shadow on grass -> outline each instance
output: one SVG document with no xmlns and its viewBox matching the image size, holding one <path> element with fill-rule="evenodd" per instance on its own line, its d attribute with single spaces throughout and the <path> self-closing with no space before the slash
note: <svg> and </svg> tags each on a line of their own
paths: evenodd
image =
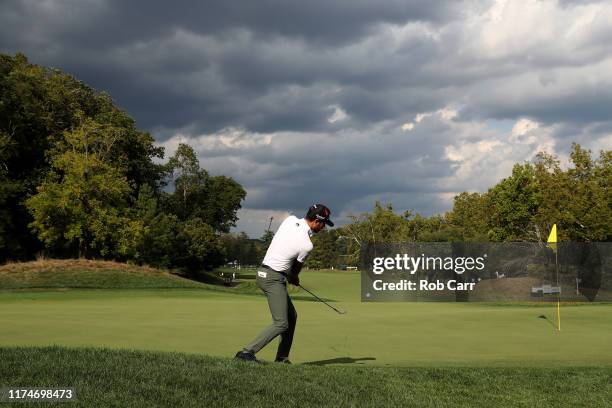
<svg viewBox="0 0 612 408">
<path fill-rule="evenodd" d="M 555 329 L 557 328 L 555 324 L 552 320 L 548 319 L 548 317 L 544 315 L 539 315 L 538 318 L 546 321 Z"/>
<path fill-rule="evenodd" d="M 359 361 L 376 360 L 374 357 L 350 358 L 352 357 L 341 357 L 332 359 L 306 362 L 302 364 L 309 365 L 317 365 L 319 366 L 333 364 L 347 364 L 358 363 Z"/>
<path fill-rule="evenodd" d="M 213 272 L 198 272 L 190 273 L 175 271 L 172 272 L 172 274 L 176 276 L 198 282 L 203 283 L 222 286 L 224 282 L 223 278 Z"/>
<path fill-rule="evenodd" d="M 236 276 L 237 279 L 244 280 L 256 280 L 256 276 L 253 274 L 237 273 Z"/>
</svg>

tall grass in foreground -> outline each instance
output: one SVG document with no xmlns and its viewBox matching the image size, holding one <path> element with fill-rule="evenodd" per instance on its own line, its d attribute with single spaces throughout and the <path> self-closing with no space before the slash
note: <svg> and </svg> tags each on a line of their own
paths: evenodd
<svg viewBox="0 0 612 408">
<path fill-rule="evenodd" d="M 295 407 L 376 407 L 391 406 L 412 407 L 602 407 L 612 405 L 612 368 L 409 368 L 361 367 L 357 364 L 328 366 L 335 361 L 322 361 L 292 366 L 273 364 L 260 365 L 210 357 L 170 353 L 99 349 L 74 349 L 58 347 L 32 348 L 5 348 L 0 348 L 0 386 L 76 387 L 78 403 L 35 404 L 38 406 L 103 407 L 113 406 L 130 407 Z"/>
</svg>

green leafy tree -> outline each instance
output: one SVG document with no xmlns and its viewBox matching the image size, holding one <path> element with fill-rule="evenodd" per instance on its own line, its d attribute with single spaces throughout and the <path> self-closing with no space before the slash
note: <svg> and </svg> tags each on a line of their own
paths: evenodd
<svg viewBox="0 0 612 408">
<path fill-rule="evenodd" d="M 272 231 L 267 229 L 259 240 L 262 242 L 262 247 L 264 255 L 272 241 L 274 234 Z"/>
<path fill-rule="evenodd" d="M 210 176 L 206 170 L 200 168 L 198 159 L 192 147 L 186 144 L 180 144 L 175 153 L 169 160 L 167 167 L 175 186 L 175 191 L 166 197 L 167 210 L 175 214 L 183 221 L 193 218 L 199 218 L 219 232 L 227 232 L 237 222 L 237 213 L 246 194 L 242 186 L 229 177 L 223 176 Z"/>
<path fill-rule="evenodd" d="M 372 213 L 363 213 L 357 216 L 353 215 L 349 216 L 352 222 L 338 229 L 338 238 L 347 240 L 345 247 L 346 252 L 345 256 L 347 264 L 358 265 L 360 261 L 360 247 L 367 244 L 385 243 L 394 242 L 402 242 L 411 236 L 411 224 L 408 219 L 412 216 L 412 211 L 405 211 L 400 215 L 394 212 L 391 202 L 384 207 L 378 200 L 375 205 Z"/>
<path fill-rule="evenodd" d="M 158 201 L 154 188 L 147 184 L 140 185 L 137 199 L 126 211 L 129 221 L 121 232 L 118 252 L 125 258 L 140 263 L 148 263 L 151 265 L 168 267 L 168 263 L 164 263 L 162 259 L 157 260 L 149 255 L 152 253 L 152 243 L 147 241 L 151 236 L 152 228 L 157 233 L 161 233 L 160 226 L 167 225 L 159 220 Z M 163 253 L 159 256 L 163 259 Z M 168 241 L 172 245 L 173 241 Z M 167 248 L 170 252 L 172 248 Z"/>
<path fill-rule="evenodd" d="M 154 266 L 168 268 L 181 268 L 190 273 L 194 273 L 203 269 L 211 269 L 222 264 L 225 260 L 227 249 L 239 251 L 238 246 L 231 246 L 236 242 L 228 235 L 220 238 L 213 228 L 196 217 L 182 222 L 176 215 L 159 212 L 153 189 L 146 185 L 141 188 L 138 200 L 133 211 L 132 219 L 136 220 L 129 224 L 135 226 L 136 231 L 129 236 L 130 258 Z"/>
<path fill-rule="evenodd" d="M 487 193 L 491 212 L 489 219 L 489 238 L 494 241 L 534 241 L 538 239 L 537 233 L 533 222 L 533 218 L 537 211 L 537 187 L 535 183 L 533 166 L 528 163 L 523 164 L 516 164 L 513 168 L 511 176 L 502 180 Z"/>
<path fill-rule="evenodd" d="M 156 187 L 161 186 L 161 166 L 152 162 L 154 157 L 163 157 L 163 148 L 155 146 L 151 135 L 137 130 L 132 119 L 114 105 L 109 95 L 94 90 L 82 82 L 57 70 L 30 64 L 23 54 L 11 56 L 0 53 L 0 146 L 9 146 L 3 153 L 4 180 L 0 184 L 0 262 L 6 259 L 26 259 L 43 248 L 35 233 L 28 227 L 33 219 L 25 204 L 25 200 L 36 193 L 36 189 L 49 179 L 48 173 L 52 171 L 50 159 L 62 153 L 63 149 L 71 148 L 64 140 L 64 134 L 80 127 L 84 118 L 88 118 L 100 124 L 123 131 L 114 133 L 116 138 L 112 144 L 110 154 L 113 158 L 108 161 L 125 169 L 125 175 L 132 188 L 131 193 L 136 194 L 138 186 L 145 183 Z M 54 254 L 68 255 L 56 247 Z"/>
<path fill-rule="evenodd" d="M 242 243 L 241 237 L 236 234 L 231 233 L 227 233 L 220 236 L 221 244 L 223 245 L 224 251 L 226 255 L 226 262 L 231 262 L 236 261 L 240 262 L 242 251 Z"/>
<path fill-rule="evenodd" d="M 612 235 L 612 226 L 610 220 L 612 220 L 612 202 L 610 198 L 610 151 L 601 153 L 600 160 L 593 160 L 589 150 L 582 149 L 580 145 L 574 144 L 570 157 L 574 167 L 568 169 L 569 187 L 569 194 L 573 199 L 568 203 L 569 211 L 575 226 L 569 232 L 569 239 L 579 241 L 600 241 L 609 240 Z"/>
<path fill-rule="evenodd" d="M 598 239 L 600 239 L 607 242 L 612 241 L 612 223 L 605 221 L 607 217 L 608 220 L 612 219 L 612 150 L 602 151 L 601 150 L 597 165 L 594 171 L 600 193 L 600 197 L 603 204 L 600 208 L 602 213 L 598 217 L 606 223 L 606 227 Z"/>
<path fill-rule="evenodd" d="M 110 256 L 116 252 L 120 238 L 120 232 L 129 227 L 129 220 L 125 213 L 130 193 L 130 188 L 124 169 L 116 167 L 110 161 L 110 151 L 121 130 L 112 126 L 100 124 L 88 118 L 83 118 L 81 125 L 72 131 L 64 131 L 64 138 L 61 143 L 70 147 L 53 156 L 52 163 L 53 171 L 42 185 L 37 188 L 37 193 L 26 201 L 34 219 L 31 225 L 38 236 L 46 245 L 53 246 L 77 247 L 79 256 L 88 257 L 95 255 Z"/>
<path fill-rule="evenodd" d="M 7 159 L 10 155 L 11 151 L 14 147 L 14 143 L 8 135 L 0 133 L 0 254 L 11 249 L 11 241 L 7 235 L 7 233 L 14 230 L 14 226 L 11 209 L 11 200 L 19 196 L 21 185 L 9 179 L 8 174 Z M 0 261 L 3 259 L 0 256 Z"/>
<path fill-rule="evenodd" d="M 313 245 L 313 249 L 309 255 L 306 264 L 309 268 L 319 269 L 326 268 L 330 268 L 337 265 L 340 254 L 337 235 L 338 234 L 336 230 L 324 230 L 312 236 Z"/>
<path fill-rule="evenodd" d="M 533 222 L 537 241 L 542 242 L 546 241 L 549 232 L 553 224 L 557 224 L 559 228 L 558 236 L 561 241 L 567 237 L 567 232 L 570 228 L 574 228 L 574 222 L 569 211 L 569 203 L 576 198 L 570 196 L 569 184 L 569 180 L 566 172 L 562 171 L 558 158 L 546 153 L 542 152 L 537 155 L 534 167 L 535 199 L 536 199 L 536 211 L 533 217 Z"/>
<path fill-rule="evenodd" d="M 449 226 L 452 230 L 447 237 L 451 240 L 470 242 L 486 242 L 488 239 L 487 235 L 488 231 L 487 221 L 488 219 L 488 203 L 486 194 L 463 192 L 454 197 L 454 202 L 452 211 L 448 214 L 448 220 Z"/>
<path fill-rule="evenodd" d="M 461 239 L 457 233 L 457 229 L 452 227 L 446 215 L 444 216 L 437 214 L 424 219 L 416 239 L 419 242 L 445 242 L 460 241 Z M 472 238 L 475 240 L 480 240 L 477 238 Z"/>
<path fill-rule="evenodd" d="M 203 268 L 209 270 L 223 263 L 225 255 L 224 251 L 218 236 L 212 227 L 198 218 L 193 218 L 184 223 L 182 229 L 178 235 L 178 240 L 181 244 L 177 261 L 178 266 L 183 268 L 189 272 L 195 272 Z"/>
<path fill-rule="evenodd" d="M 173 268 L 178 267 L 181 262 L 176 259 L 183 257 L 184 243 L 179 241 L 179 235 L 182 230 L 182 224 L 174 214 L 158 213 L 145 227 L 142 239 L 139 246 L 139 258 L 142 262 L 153 266 L 167 268 Z"/>
<path fill-rule="evenodd" d="M 381 243 L 398 241 L 410 236 L 410 226 L 409 219 L 412 215 L 412 211 L 406 211 L 401 214 L 396 214 L 391 203 L 383 207 L 381 203 L 377 201 L 374 206 L 373 213 L 363 213 L 358 216 L 349 216 L 354 221 L 342 230 L 343 234 L 351 238 L 360 245 L 364 243 Z"/>
<path fill-rule="evenodd" d="M 241 264 L 246 265 L 260 265 L 263 258 L 260 255 L 261 251 L 258 246 L 253 240 L 249 240 L 249 242 L 247 245 L 246 250 L 241 261 Z"/>
<path fill-rule="evenodd" d="M 169 209 L 182 220 L 189 219 L 197 209 L 197 200 L 203 193 L 208 176 L 207 172 L 199 167 L 199 162 L 195 153 L 192 147 L 186 144 L 180 143 L 175 153 L 169 160 L 166 166 L 174 184 L 175 190 L 173 194 L 168 197 Z"/>
<path fill-rule="evenodd" d="M 238 234 L 234 233 L 228 233 L 224 234 L 220 237 L 226 256 L 225 260 L 228 262 L 238 261 L 242 265 L 252 265 L 260 263 L 258 245 L 259 241 L 248 237 L 246 233 L 242 232 Z"/>
<path fill-rule="evenodd" d="M 51 256 L 99 256 L 175 267 L 188 257 L 188 251 L 203 254 L 202 248 L 196 250 L 181 246 L 180 237 L 193 231 L 193 220 L 198 218 L 217 233 L 229 230 L 237 220 L 237 212 L 246 194 L 240 185 L 230 178 L 222 176 L 210 176 L 199 165 L 192 148 L 184 144 L 166 166 L 155 162 L 154 158 L 163 158 L 163 148 L 156 146 L 151 134 L 136 129 L 133 119 L 116 107 L 108 94 L 96 91 L 77 79 L 60 71 L 30 64 L 22 54 L 11 56 L 0 54 L 0 260 L 30 258 L 43 247 Z M 177 191 L 165 193 L 169 173 Z"/>
<path fill-rule="evenodd" d="M 200 205 L 195 212 L 195 216 L 199 217 L 213 227 L 216 231 L 225 232 L 229 232 L 230 228 L 236 225 L 238 219 L 237 214 L 242 202 L 246 196 L 246 192 L 241 185 L 230 177 L 222 176 L 213 176 L 208 178 L 205 188 L 203 197 L 201 198 Z"/>
</svg>

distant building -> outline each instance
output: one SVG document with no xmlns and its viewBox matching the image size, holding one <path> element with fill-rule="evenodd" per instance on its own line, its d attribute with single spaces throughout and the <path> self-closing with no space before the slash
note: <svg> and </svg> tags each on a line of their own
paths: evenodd
<svg viewBox="0 0 612 408">
<path fill-rule="evenodd" d="M 542 297 L 545 295 L 561 294 L 561 287 L 559 286 L 554 286 L 547 284 L 545 284 L 538 287 L 532 287 L 531 290 L 531 296 L 534 297 Z"/>
</svg>

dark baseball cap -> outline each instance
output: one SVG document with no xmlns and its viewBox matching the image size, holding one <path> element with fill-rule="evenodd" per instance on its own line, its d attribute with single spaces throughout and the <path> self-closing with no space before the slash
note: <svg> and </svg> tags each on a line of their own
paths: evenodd
<svg viewBox="0 0 612 408">
<path fill-rule="evenodd" d="M 307 218 L 320 220 L 325 222 L 329 226 L 333 228 L 334 224 L 329 218 L 331 212 L 328 207 L 322 204 L 313 204 L 308 210 L 307 215 L 306 213 Z"/>
</svg>

